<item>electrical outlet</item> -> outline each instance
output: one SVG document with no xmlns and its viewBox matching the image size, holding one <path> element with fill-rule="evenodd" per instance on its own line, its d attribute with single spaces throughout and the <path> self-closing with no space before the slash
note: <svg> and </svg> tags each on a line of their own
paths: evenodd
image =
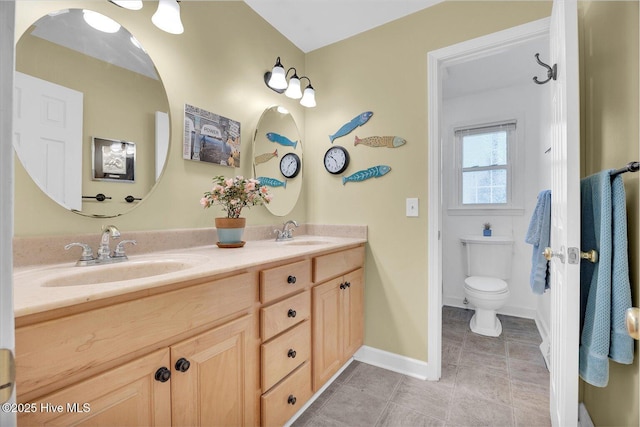
<svg viewBox="0 0 640 427">
<path fill-rule="evenodd" d="M 409 217 L 418 217 L 419 215 L 419 207 L 418 198 L 407 198 L 406 201 L 406 216 Z"/>
</svg>

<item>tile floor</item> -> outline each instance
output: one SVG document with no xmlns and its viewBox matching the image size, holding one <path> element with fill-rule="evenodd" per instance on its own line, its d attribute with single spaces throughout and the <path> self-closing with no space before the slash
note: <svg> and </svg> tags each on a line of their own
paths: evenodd
<svg viewBox="0 0 640 427">
<path fill-rule="evenodd" d="M 504 333 L 498 338 L 485 337 L 470 332 L 468 324 L 474 311 L 448 307 L 443 307 L 443 359 L 442 377 L 439 382 L 424 381 L 355 361 L 327 389 L 294 423 L 293 427 L 334 426 L 339 427 L 406 426 L 550 426 L 549 411 L 549 375 L 538 346 L 541 340 L 533 320 L 500 315 Z"/>
</svg>

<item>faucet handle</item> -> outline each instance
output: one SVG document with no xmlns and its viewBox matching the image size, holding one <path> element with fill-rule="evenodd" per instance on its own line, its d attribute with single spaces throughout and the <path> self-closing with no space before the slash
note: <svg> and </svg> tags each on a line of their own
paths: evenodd
<svg viewBox="0 0 640 427">
<path fill-rule="evenodd" d="M 79 260 L 82 261 L 89 261 L 95 259 L 92 250 L 90 246 L 86 244 L 77 242 L 74 242 L 69 244 L 65 246 L 65 250 L 68 250 L 73 247 L 78 246 L 82 248 L 83 249 L 82 254 Z"/>
<path fill-rule="evenodd" d="M 137 244 L 136 240 L 123 240 L 118 243 L 114 251 L 113 258 L 126 258 L 125 249 L 124 250 L 124 245 L 129 243 L 135 245 Z"/>
</svg>

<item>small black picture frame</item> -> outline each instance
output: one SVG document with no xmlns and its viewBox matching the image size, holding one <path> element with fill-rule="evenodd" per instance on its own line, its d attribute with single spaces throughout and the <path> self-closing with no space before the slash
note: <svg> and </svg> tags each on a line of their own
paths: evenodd
<svg viewBox="0 0 640 427">
<path fill-rule="evenodd" d="M 131 183 L 135 183 L 136 144 L 132 142 L 96 137 L 92 137 L 92 179 L 99 181 L 110 181 Z"/>
</svg>

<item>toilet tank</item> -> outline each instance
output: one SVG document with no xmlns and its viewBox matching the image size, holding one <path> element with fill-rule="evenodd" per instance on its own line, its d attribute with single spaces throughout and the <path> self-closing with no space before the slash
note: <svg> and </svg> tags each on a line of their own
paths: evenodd
<svg viewBox="0 0 640 427">
<path fill-rule="evenodd" d="M 495 277 L 505 280 L 510 278 L 511 272 L 513 253 L 513 239 L 509 237 L 491 236 L 492 237 L 476 236 L 464 236 L 460 238 L 464 248 L 464 258 L 465 272 L 467 276 L 478 276 Z"/>
</svg>

